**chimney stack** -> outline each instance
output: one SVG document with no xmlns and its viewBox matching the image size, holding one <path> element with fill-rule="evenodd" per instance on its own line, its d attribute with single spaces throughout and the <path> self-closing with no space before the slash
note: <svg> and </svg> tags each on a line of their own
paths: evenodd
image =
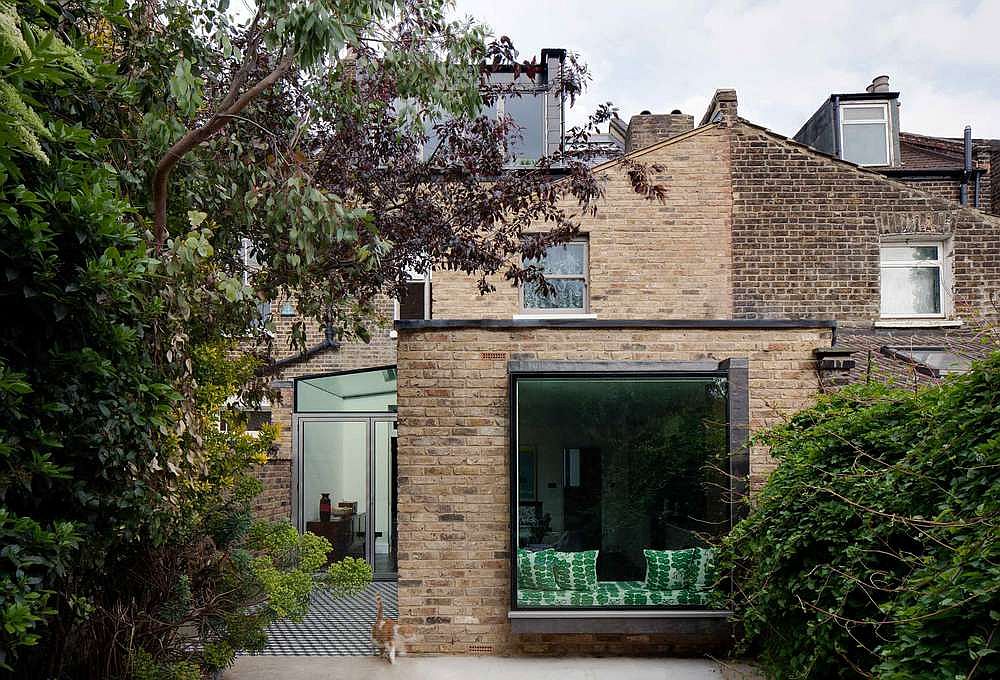
<svg viewBox="0 0 1000 680">
<path fill-rule="evenodd" d="M 885 75 L 875 76 L 872 82 L 866 89 L 867 93 L 889 92 L 889 76 Z"/>
<path fill-rule="evenodd" d="M 625 149 L 627 153 L 671 138 L 693 129 L 694 125 L 694 120 L 692 115 L 681 113 L 679 109 L 675 109 L 669 114 L 653 114 L 648 111 L 644 111 L 630 119 L 625 135 Z"/>
</svg>

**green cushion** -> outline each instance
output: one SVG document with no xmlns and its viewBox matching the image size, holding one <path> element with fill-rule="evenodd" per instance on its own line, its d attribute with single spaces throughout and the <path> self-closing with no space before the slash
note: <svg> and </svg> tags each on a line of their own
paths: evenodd
<svg viewBox="0 0 1000 680">
<path fill-rule="evenodd" d="M 530 607 L 576 607 L 599 606 L 654 606 L 711 605 L 711 594 L 704 591 L 682 590 L 653 591 L 646 589 L 643 581 L 620 581 L 616 582 L 598 582 L 594 591 L 573 591 L 569 590 L 549 591 L 519 589 L 517 595 L 518 605 Z"/>
<path fill-rule="evenodd" d="M 647 568 L 645 584 L 648 590 L 694 590 L 701 591 L 711 588 L 715 581 L 714 558 L 714 550 L 710 548 L 689 548 L 680 550 L 653 550 L 647 549 L 643 551 L 646 558 Z"/>
<path fill-rule="evenodd" d="M 599 551 L 594 550 L 575 552 L 555 552 L 554 568 L 556 581 L 561 589 L 576 591 L 594 591 L 597 587 L 596 561 Z"/>
<path fill-rule="evenodd" d="M 554 573 L 555 551 L 550 548 L 534 552 L 518 548 L 517 554 L 518 588 L 543 591 L 552 591 L 560 589 Z"/>
</svg>

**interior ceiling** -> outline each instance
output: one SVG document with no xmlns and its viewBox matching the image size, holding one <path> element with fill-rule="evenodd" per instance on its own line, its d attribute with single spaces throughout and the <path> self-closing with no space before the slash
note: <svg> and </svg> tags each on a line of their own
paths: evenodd
<svg viewBox="0 0 1000 680">
<path fill-rule="evenodd" d="M 307 386 L 343 399 L 350 399 L 396 393 L 397 382 L 395 369 L 381 369 L 348 374 L 318 377 L 306 379 L 299 381 L 299 386 Z"/>
</svg>

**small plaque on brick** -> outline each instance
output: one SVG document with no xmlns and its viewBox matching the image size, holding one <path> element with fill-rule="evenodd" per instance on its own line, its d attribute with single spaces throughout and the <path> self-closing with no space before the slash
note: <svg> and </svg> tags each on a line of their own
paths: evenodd
<svg viewBox="0 0 1000 680">
<path fill-rule="evenodd" d="M 508 356 L 507 352 L 491 351 L 485 351 L 481 353 L 481 360 L 488 360 L 499 361 L 506 360 Z"/>
</svg>

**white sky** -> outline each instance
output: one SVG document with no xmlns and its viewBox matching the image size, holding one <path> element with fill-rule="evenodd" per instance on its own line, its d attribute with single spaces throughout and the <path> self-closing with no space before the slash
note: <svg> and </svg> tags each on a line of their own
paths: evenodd
<svg viewBox="0 0 1000 680">
<path fill-rule="evenodd" d="M 808 0 L 457 0 L 458 14 L 471 15 L 492 27 L 496 35 L 509 34 L 525 59 L 538 54 L 543 47 L 564 47 L 578 52 L 591 69 L 594 81 L 570 114 L 571 123 L 580 122 L 598 102 L 613 101 L 625 120 L 644 109 L 661 114 L 677 108 L 700 119 L 715 88 L 735 87 L 741 116 L 784 134 L 793 135 L 831 93 L 863 91 L 876 74 L 890 75 L 890 89 L 900 92 L 902 130 L 958 138 L 965 124 L 972 124 L 974 136 L 1000 138 L 1000 0 L 958 1 L 839 0 L 833 3 Z"/>
</svg>

